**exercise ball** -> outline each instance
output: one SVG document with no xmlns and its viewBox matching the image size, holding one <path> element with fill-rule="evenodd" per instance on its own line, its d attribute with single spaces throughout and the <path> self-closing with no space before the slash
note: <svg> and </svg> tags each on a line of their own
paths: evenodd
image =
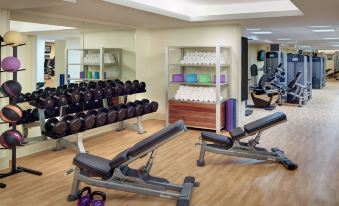
<svg viewBox="0 0 339 206">
<path fill-rule="evenodd" d="M 13 43 L 15 43 L 11 45 L 13 46 L 17 46 L 23 43 L 23 38 L 21 34 L 21 33 L 14 31 L 9 31 L 6 33 L 5 34 L 3 38 L 5 42 L 6 43 L 8 44 Z"/>
<path fill-rule="evenodd" d="M 21 133 L 19 131 L 15 130 L 8 130 L 1 134 L 0 139 L 0 143 L 3 147 L 8 148 L 13 148 L 15 146 L 20 146 L 23 141 L 23 137 Z"/>
<path fill-rule="evenodd" d="M 12 80 L 8 80 L 1 85 L 0 90 L 3 95 L 7 97 L 15 97 L 21 93 L 22 87 L 18 81 Z"/>
<path fill-rule="evenodd" d="M 15 57 L 11 56 L 12 57 L 7 57 L 2 60 L 1 65 L 2 69 L 7 72 L 15 72 L 20 68 L 21 64 L 19 59 Z"/>
<path fill-rule="evenodd" d="M 20 107 L 16 105 L 8 105 L 2 108 L 0 113 L 0 117 L 4 122 L 9 123 L 14 123 L 18 121 L 22 116 L 22 111 Z"/>
</svg>

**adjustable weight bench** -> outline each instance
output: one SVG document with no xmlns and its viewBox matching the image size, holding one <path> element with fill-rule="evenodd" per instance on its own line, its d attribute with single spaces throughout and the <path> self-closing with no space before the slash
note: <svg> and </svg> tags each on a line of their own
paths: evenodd
<svg viewBox="0 0 339 206">
<path fill-rule="evenodd" d="M 76 167 L 74 177 L 71 193 L 68 197 L 68 201 L 76 201 L 80 182 L 85 183 L 89 185 L 119 190 L 147 195 L 157 196 L 164 198 L 177 200 L 177 206 L 188 206 L 191 196 L 192 190 L 194 186 L 199 186 L 194 177 L 187 176 L 182 185 L 172 184 L 166 179 L 158 177 L 154 177 L 149 174 L 154 161 L 157 148 L 174 138 L 183 132 L 187 131 L 183 121 L 177 121 L 177 122 L 161 130 L 131 147 L 123 151 L 111 160 L 106 159 L 86 153 L 80 153 L 74 158 L 73 163 Z M 149 153 L 151 153 L 148 161 L 144 166 L 137 170 L 129 167 L 129 164 L 138 159 L 144 157 Z"/>
<path fill-rule="evenodd" d="M 197 161 L 197 165 L 201 167 L 205 165 L 204 156 L 205 156 L 205 152 L 209 152 L 218 154 L 242 157 L 255 159 L 262 160 L 266 160 L 275 161 L 283 164 L 288 170 L 292 170 L 297 169 L 298 165 L 294 163 L 285 156 L 283 151 L 277 148 L 272 148 L 270 152 L 263 148 L 255 146 L 260 143 L 259 142 L 261 136 L 264 130 L 284 122 L 287 121 L 286 115 L 281 112 L 275 113 L 245 125 L 244 128 L 236 128 L 230 132 L 230 137 L 224 136 L 209 132 L 201 132 L 201 142 L 197 143 L 197 145 L 201 145 L 199 160 Z M 241 142 L 240 140 L 247 137 L 252 135 L 256 135 L 254 139 L 251 139 L 247 142 Z M 213 142 L 211 144 L 207 142 Z"/>
</svg>

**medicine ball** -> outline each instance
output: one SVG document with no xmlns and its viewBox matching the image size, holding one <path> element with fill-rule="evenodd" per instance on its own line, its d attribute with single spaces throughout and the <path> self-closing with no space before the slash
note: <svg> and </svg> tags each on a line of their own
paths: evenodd
<svg viewBox="0 0 339 206">
<path fill-rule="evenodd" d="M 7 57 L 2 60 L 1 65 L 2 69 L 7 72 L 15 72 L 20 68 L 21 64 L 19 59 L 15 57 L 14 57 L 10 56 L 12 57 Z"/>
<path fill-rule="evenodd" d="M 16 105 L 8 105 L 2 108 L 0 113 L 0 117 L 4 122 L 9 123 L 13 123 L 19 121 L 22 116 L 22 111 L 20 107 Z"/>
<path fill-rule="evenodd" d="M 6 130 L 0 137 L 0 143 L 3 147 L 8 148 L 12 148 L 12 147 L 21 145 L 22 141 L 23 143 L 23 138 L 21 133 L 19 131 L 15 130 Z"/>
<path fill-rule="evenodd" d="M 8 80 L 1 85 L 0 89 L 2 94 L 5 96 L 15 97 L 20 94 L 22 89 L 21 85 L 17 81 L 13 80 Z"/>
<path fill-rule="evenodd" d="M 8 44 L 13 43 L 12 47 L 13 46 L 17 46 L 23 43 L 23 38 L 21 34 L 21 33 L 14 31 L 10 31 L 6 33 L 5 34 L 3 38 L 4 41 Z"/>
</svg>

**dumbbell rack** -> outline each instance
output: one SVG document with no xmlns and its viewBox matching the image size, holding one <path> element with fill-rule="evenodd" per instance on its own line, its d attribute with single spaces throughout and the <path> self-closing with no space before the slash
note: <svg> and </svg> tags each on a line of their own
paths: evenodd
<svg viewBox="0 0 339 206">
<path fill-rule="evenodd" d="M 19 166 L 18 167 L 16 163 L 17 159 L 17 151 L 15 145 L 12 149 L 11 147 L 12 156 L 11 167 L 11 171 L 7 173 L 0 174 L 0 179 L 17 174 L 23 172 L 29 173 L 34 175 L 41 176 L 42 174 L 42 172 Z M 19 44 L 21 45 L 11 47 L 13 48 L 13 56 L 16 57 L 17 57 L 17 51 L 18 47 L 26 45 L 24 44 Z M 2 45 L 3 39 L 0 35 L 0 46 L 3 47 L 7 46 L 11 46 L 15 43 L 10 44 L 6 44 Z M 26 69 L 21 69 L 13 73 L 13 80 L 17 81 L 17 72 L 19 71 L 23 71 Z M 16 99 L 14 98 L 9 97 L 9 103 L 15 105 L 16 103 Z M 16 123 L 13 123 L 12 125 L 12 129 L 16 129 Z M 4 184 L 0 184 L 0 187 L 6 187 L 6 185 Z M 0 50 L 0 61 L 2 57 L 1 52 L 1 48 Z M 6 72 L 4 71 L 0 71 L 0 75 L 2 72 Z M 0 76 L 0 83 L 1 81 L 1 74 Z M 8 149 L 6 148 L 0 148 L 3 149 Z M 0 98 L 4 98 L 6 97 L 2 97 Z"/>
<path fill-rule="evenodd" d="M 87 130 L 83 132 L 81 132 L 56 139 L 56 146 L 54 150 L 54 151 L 58 151 L 63 149 L 66 148 L 76 151 L 78 153 L 86 153 L 86 152 L 83 141 L 83 137 L 85 132 L 90 132 L 98 128 L 92 128 L 94 129 Z M 134 131 L 138 132 L 138 134 L 142 134 L 145 132 L 141 122 L 142 119 L 141 116 L 137 116 L 139 117 L 135 117 L 137 121 L 135 124 L 131 124 L 124 121 L 116 122 L 119 123 L 119 127 L 116 131 L 121 131 L 125 129 L 125 127 Z M 76 135 L 77 139 L 76 142 L 72 142 L 65 139 L 63 138 L 72 136 Z M 67 105 L 60 110 L 60 117 L 66 115 L 66 111 Z M 108 103 L 106 98 L 104 99 L 103 99 L 105 108 L 108 108 Z M 125 105 L 127 102 L 127 96 L 123 96 L 123 101 Z M 103 125 L 106 126 L 108 125 Z"/>
</svg>

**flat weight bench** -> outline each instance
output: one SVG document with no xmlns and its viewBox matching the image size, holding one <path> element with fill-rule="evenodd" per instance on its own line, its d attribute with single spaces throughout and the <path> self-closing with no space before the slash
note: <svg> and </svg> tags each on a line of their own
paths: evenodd
<svg viewBox="0 0 339 206">
<path fill-rule="evenodd" d="M 276 125 L 287 121 L 286 115 L 281 112 L 275 113 L 245 125 L 243 129 L 239 127 L 231 131 L 230 134 L 231 137 L 224 136 L 209 132 L 201 132 L 201 142 L 196 144 L 201 145 L 199 160 L 197 161 L 197 165 L 201 167 L 205 165 L 204 157 L 206 151 L 209 152 L 218 154 L 242 157 L 255 159 L 262 160 L 266 160 L 275 161 L 283 164 L 288 170 L 292 170 L 297 169 L 298 165 L 294 163 L 286 157 L 283 151 L 277 148 L 272 148 L 270 152 L 265 149 L 266 148 L 256 147 L 264 130 L 265 130 Z M 249 136 L 255 135 L 256 134 L 255 138 L 251 139 L 247 142 L 241 142 L 240 140 Z M 208 142 L 212 142 L 214 144 L 208 144 Z"/>
<path fill-rule="evenodd" d="M 73 163 L 76 167 L 74 177 L 71 193 L 68 197 L 68 201 L 76 201 L 80 183 L 80 181 L 89 185 L 119 190 L 147 195 L 157 196 L 164 198 L 177 200 L 177 206 L 188 206 L 191 196 L 192 190 L 194 186 L 200 186 L 193 176 L 186 177 L 182 185 L 172 184 L 166 179 L 158 177 L 154 177 L 149 174 L 154 161 L 157 148 L 174 138 L 183 132 L 187 131 L 183 121 L 179 121 L 161 130 L 131 147 L 123 151 L 111 160 L 108 160 L 100 157 L 85 153 L 80 153 L 74 158 Z M 128 165 L 137 159 L 145 157 L 149 153 L 151 153 L 148 162 L 138 170 L 130 168 Z"/>
</svg>

